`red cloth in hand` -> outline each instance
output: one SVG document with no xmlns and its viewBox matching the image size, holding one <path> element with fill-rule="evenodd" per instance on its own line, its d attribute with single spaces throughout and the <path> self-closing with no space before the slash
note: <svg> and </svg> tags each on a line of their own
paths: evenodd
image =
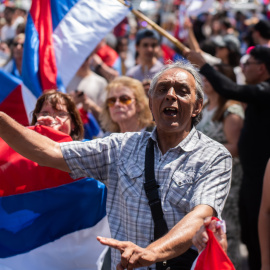
<svg viewBox="0 0 270 270">
<path fill-rule="evenodd" d="M 213 232 L 207 228 L 206 228 L 209 238 L 205 249 L 201 252 L 197 258 L 196 262 L 192 269 L 197 270 L 235 270 L 235 268 L 232 263 L 231 261 L 218 242 Z M 219 220 L 216 218 L 211 218 L 217 220 Z"/>
</svg>

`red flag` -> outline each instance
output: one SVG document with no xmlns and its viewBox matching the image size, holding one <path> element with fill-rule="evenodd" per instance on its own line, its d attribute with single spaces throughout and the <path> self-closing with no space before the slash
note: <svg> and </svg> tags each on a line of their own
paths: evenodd
<svg viewBox="0 0 270 270">
<path fill-rule="evenodd" d="M 212 231 L 207 228 L 206 228 L 209 238 L 206 247 L 199 255 L 193 265 L 192 270 L 235 270 L 235 268 L 229 258 L 220 245 L 217 240 Z M 219 219 L 213 218 L 217 220 Z"/>
</svg>

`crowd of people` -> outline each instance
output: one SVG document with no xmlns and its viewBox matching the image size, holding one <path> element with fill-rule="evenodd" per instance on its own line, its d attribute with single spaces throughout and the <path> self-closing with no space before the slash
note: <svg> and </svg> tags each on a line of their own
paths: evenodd
<svg viewBox="0 0 270 270">
<path fill-rule="evenodd" d="M 179 23 L 178 16 L 180 1 L 168 1 L 168 5 L 156 19 L 159 24 L 183 43 L 186 49 L 181 51 L 146 23 L 132 16 L 126 18 L 90 52 L 79 69 L 75 71 L 64 94 L 51 90 L 40 97 L 33 113 L 32 125 L 46 125 L 70 135 L 74 141 L 59 144 L 24 127 L 0 111 L 0 137 L 18 152 L 41 165 L 56 168 L 70 173 L 72 178 L 91 177 L 103 182 L 108 187 L 107 210 L 112 239 L 99 238 L 100 242 L 111 247 L 111 269 L 139 268 L 162 269 L 162 264 L 173 269 L 190 269 L 197 254 L 206 244 L 201 238 L 208 240 L 203 226 L 212 224 L 207 218 L 212 215 L 225 219 L 227 224 L 227 241 L 220 230 L 216 235 L 222 246 L 227 245 L 225 249 L 235 268 L 241 270 L 240 244 L 244 242 L 248 251 L 249 270 L 270 269 L 269 210 L 269 170 L 270 144 L 268 138 L 268 120 L 270 93 L 270 19 L 267 12 L 267 6 L 260 5 L 258 10 L 229 10 L 216 8 L 215 12 L 205 12 L 196 17 L 186 18 L 184 24 Z M 0 23 L 0 68 L 20 79 L 25 37 L 26 11 L 13 5 L 6 5 Z M 90 112 L 102 132 L 83 143 L 83 123 L 79 116 Z M 144 185 L 148 163 L 146 154 L 148 147 L 152 153 L 154 182 L 150 186 Z M 159 226 L 153 213 L 148 193 L 161 209 L 155 210 L 167 229 L 157 238 L 155 233 Z"/>
</svg>

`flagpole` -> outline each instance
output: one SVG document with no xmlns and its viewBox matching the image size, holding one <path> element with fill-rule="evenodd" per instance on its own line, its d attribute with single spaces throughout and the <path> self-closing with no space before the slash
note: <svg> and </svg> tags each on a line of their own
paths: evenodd
<svg viewBox="0 0 270 270">
<path fill-rule="evenodd" d="M 178 48 L 182 51 L 185 50 L 189 50 L 186 46 L 173 36 L 165 30 L 158 25 L 153 21 L 143 14 L 137 10 L 133 9 L 131 9 L 131 12 L 136 16 L 141 19 L 145 21 L 150 25 L 158 32 L 163 36 L 167 38 L 170 41 Z M 116 0 L 118 1 L 124 5 L 128 7 L 130 7 L 125 1 L 121 0 Z"/>
</svg>

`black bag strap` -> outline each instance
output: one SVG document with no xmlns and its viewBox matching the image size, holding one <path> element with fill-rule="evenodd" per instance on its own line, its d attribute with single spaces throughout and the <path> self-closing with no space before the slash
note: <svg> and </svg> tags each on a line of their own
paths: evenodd
<svg viewBox="0 0 270 270">
<path fill-rule="evenodd" d="M 146 149 L 145 158 L 145 181 L 144 186 L 147 198 L 148 198 L 149 204 L 151 211 L 152 217 L 154 221 L 154 240 L 157 240 L 168 232 L 168 228 L 164 217 L 158 191 L 159 186 L 155 180 L 154 165 L 154 141 L 150 138 L 147 145 Z M 156 262 L 156 269 L 159 270 L 171 269 L 184 270 L 191 269 L 192 263 L 195 259 L 197 257 L 198 253 L 190 248 L 183 254 L 177 257 L 167 261 L 161 262 Z"/>
<path fill-rule="evenodd" d="M 165 220 L 164 217 L 158 191 L 159 186 L 156 181 L 155 179 L 154 164 L 154 143 L 152 139 L 150 138 L 147 145 L 146 149 L 145 158 L 145 181 L 144 186 L 147 198 L 148 198 L 149 204 L 151 211 L 152 217 L 154 221 L 154 240 L 157 240 L 168 232 L 168 228 Z"/>
</svg>

